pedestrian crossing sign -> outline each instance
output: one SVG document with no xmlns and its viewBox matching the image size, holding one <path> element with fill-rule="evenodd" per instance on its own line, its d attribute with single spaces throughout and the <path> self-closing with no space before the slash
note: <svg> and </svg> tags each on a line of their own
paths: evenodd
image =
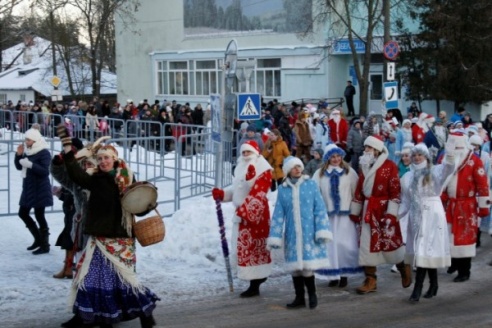
<svg viewBox="0 0 492 328">
<path fill-rule="evenodd" d="M 238 120 L 255 120 L 260 119 L 261 115 L 261 98 L 260 94 L 238 94 Z"/>
</svg>

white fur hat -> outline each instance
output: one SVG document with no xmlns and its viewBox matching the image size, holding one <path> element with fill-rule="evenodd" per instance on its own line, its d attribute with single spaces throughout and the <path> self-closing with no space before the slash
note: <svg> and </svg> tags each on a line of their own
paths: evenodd
<svg viewBox="0 0 492 328">
<path fill-rule="evenodd" d="M 369 136 L 365 139 L 364 144 L 364 146 L 369 146 L 381 152 L 383 150 L 384 146 L 384 142 L 380 138 L 373 136 Z"/>
<path fill-rule="evenodd" d="M 402 127 L 403 126 L 407 123 L 409 123 L 411 126 L 412 122 L 408 119 L 404 119 L 402 123 Z"/>
<path fill-rule="evenodd" d="M 430 153 L 427 146 L 423 143 L 419 143 L 412 148 L 411 152 L 412 156 L 414 154 L 420 154 L 424 155 L 429 162 L 432 160 Z"/>
<path fill-rule="evenodd" d="M 472 145 L 476 145 L 481 146 L 483 144 L 483 140 L 479 135 L 475 134 L 474 135 L 470 137 L 469 142 Z"/>
<path fill-rule="evenodd" d="M 402 148 L 401 153 L 402 154 L 410 154 L 412 149 L 413 149 L 415 145 L 411 142 L 405 142 Z"/>
<path fill-rule="evenodd" d="M 298 165 L 301 166 L 301 170 L 303 171 L 304 169 L 304 165 L 302 161 L 298 158 L 293 156 L 287 156 L 283 161 L 282 169 L 285 176 L 287 176 L 294 167 Z"/>
</svg>

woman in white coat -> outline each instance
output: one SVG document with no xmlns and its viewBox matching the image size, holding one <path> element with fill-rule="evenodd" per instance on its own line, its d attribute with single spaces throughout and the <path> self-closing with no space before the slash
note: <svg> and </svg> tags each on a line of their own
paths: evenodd
<svg viewBox="0 0 492 328">
<path fill-rule="evenodd" d="M 419 301 L 423 286 L 423 282 L 427 273 L 429 274 L 430 286 L 423 298 L 431 298 L 436 295 L 438 289 L 437 274 L 437 268 L 442 268 L 450 266 L 451 262 L 449 238 L 445 212 L 440 196 L 455 168 L 453 151 L 454 147 L 452 139 L 446 145 L 446 153 L 443 164 L 432 166 L 431 156 L 427 147 L 422 143 L 416 145 L 412 150 L 412 169 L 402 177 L 401 187 L 402 191 L 401 202 L 398 215 L 400 218 L 408 214 L 408 230 L 405 259 L 405 264 L 417 266 L 414 289 L 409 300 L 413 302 Z"/>
<path fill-rule="evenodd" d="M 347 277 L 363 272 L 363 268 L 359 266 L 358 259 L 359 254 L 358 249 L 359 242 L 357 225 L 349 218 L 350 206 L 357 184 L 358 176 L 354 169 L 347 163 L 342 160 L 346 153 L 334 144 L 329 144 L 325 149 L 325 153 L 323 157 L 324 165 L 314 173 L 313 180 L 318 184 L 327 209 L 328 214 L 333 235 L 333 242 L 328 243 L 328 251 L 330 262 L 330 266 L 316 272 L 319 274 L 328 276 L 330 280 L 329 287 L 346 287 L 348 282 Z"/>
</svg>

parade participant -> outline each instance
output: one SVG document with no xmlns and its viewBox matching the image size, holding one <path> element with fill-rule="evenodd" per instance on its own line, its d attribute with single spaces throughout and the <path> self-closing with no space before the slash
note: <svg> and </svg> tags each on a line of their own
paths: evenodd
<svg viewBox="0 0 492 328">
<path fill-rule="evenodd" d="M 446 203 L 446 215 L 449 226 L 452 259 L 451 266 L 447 272 L 451 274 L 458 270 L 458 275 L 454 278 L 453 282 L 463 282 L 470 279 L 471 260 L 476 254 L 477 231 L 479 223 L 479 217 L 486 217 L 490 214 L 489 205 L 489 194 L 488 179 L 481 161 L 469 148 L 468 137 L 462 133 L 454 132 L 449 135 L 448 140 L 455 139 L 455 154 L 457 165 L 456 170 L 443 194 L 443 198 Z"/>
<path fill-rule="evenodd" d="M 330 120 L 328 121 L 330 136 L 330 140 L 334 143 L 339 147 L 346 150 L 347 144 L 347 139 L 349 130 L 349 126 L 346 120 L 342 118 L 341 114 L 339 110 L 335 109 L 330 115 Z"/>
<path fill-rule="evenodd" d="M 231 186 L 225 189 L 213 188 L 212 193 L 213 199 L 225 202 L 232 202 L 236 210 L 233 218 L 232 247 L 235 251 L 231 255 L 231 265 L 236 268 L 238 278 L 250 281 L 250 287 L 239 296 L 244 297 L 250 297 L 259 295 L 259 286 L 266 281 L 271 272 L 271 262 L 270 253 L 266 248 L 266 240 L 268 236 L 270 215 L 268 201 L 266 195 L 272 183 L 272 167 L 260 153 L 260 149 L 256 141 L 248 140 L 241 145 L 240 151 L 241 155 L 234 171 L 234 178 Z"/>
<path fill-rule="evenodd" d="M 284 159 L 290 155 L 287 145 L 283 139 L 279 130 L 278 129 L 274 129 L 267 134 L 269 138 L 265 144 L 265 148 L 262 153 L 264 157 L 273 168 L 272 181 L 271 191 L 275 191 L 277 189 L 277 185 L 280 184 L 284 177 L 284 175 L 281 167 Z"/>
<path fill-rule="evenodd" d="M 426 134 L 430 129 L 435 120 L 433 116 L 426 113 L 421 113 L 418 118 L 417 122 L 412 127 L 412 134 L 413 142 L 416 144 L 424 142 L 424 139 Z"/>
<path fill-rule="evenodd" d="M 446 144 L 447 149 L 444 163 L 433 167 L 431 155 L 426 145 L 422 143 L 417 145 L 411 150 L 412 160 L 412 170 L 403 176 L 401 185 L 402 191 L 402 200 L 399 210 L 399 218 L 408 215 L 408 235 L 406 245 L 405 263 L 417 267 L 414 288 L 409 300 L 413 302 L 419 302 L 426 274 L 429 274 L 430 286 L 423 298 L 431 298 L 437 295 L 438 286 L 437 269 L 449 266 L 451 262 L 449 243 L 445 211 L 440 196 L 442 191 L 454 170 L 454 139 Z"/>
<path fill-rule="evenodd" d="M 331 144 L 325 147 L 325 154 L 323 158 L 324 163 L 322 167 L 314 173 L 313 179 L 318 185 L 322 195 L 328 214 L 333 235 L 333 241 L 328 244 L 328 252 L 330 263 L 327 267 L 317 271 L 319 274 L 328 276 L 331 280 L 328 286 L 342 288 L 347 286 L 349 276 L 353 276 L 358 273 L 362 272 L 362 268 L 358 265 L 358 248 L 359 242 L 357 226 L 349 217 L 350 205 L 354 194 L 358 179 L 357 173 L 343 159 L 345 152 L 334 144 Z"/>
<path fill-rule="evenodd" d="M 397 264 L 397 268 L 401 275 L 403 288 L 411 286 L 411 267 L 403 263 L 404 251 L 403 242 L 400 227 L 397 220 L 398 208 L 400 201 L 400 181 L 396 164 L 387 159 L 388 155 L 382 139 L 371 136 L 364 141 L 365 148 L 364 154 L 360 159 L 360 170 L 359 179 L 350 210 L 350 218 L 355 222 L 361 224 L 361 236 L 359 254 L 359 265 L 364 266 L 366 278 L 364 284 L 357 289 L 358 294 L 364 294 L 377 291 L 377 279 L 376 275 L 377 265 L 385 263 Z"/>
<path fill-rule="evenodd" d="M 77 266 L 77 273 L 74 279 L 71 302 L 75 316 L 67 322 L 63 323 L 61 327 L 82 327 L 87 324 L 98 325 L 102 327 L 109 327 L 118 322 L 139 317 L 142 328 L 150 328 L 156 325 L 152 315 L 156 301 L 160 299 L 152 292 L 138 282 L 135 271 L 136 262 L 135 249 L 135 240 L 132 236 L 133 215 L 123 210 L 119 194 L 133 182 L 133 173 L 123 160 L 119 159 L 117 150 L 110 145 L 102 146 L 97 152 L 98 172 L 91 175 L 81 168 L 76 159 L 71 147 L 71 138 L 63 135 L 63 129 L 57 129 L 64 148 L 63 161 L 69 177 L 74 183 L 91 192 L 87 206 L 87 221 L 85 225 L 85 233 L 91 237 Z"/>
<path fill-rule="evenodd" d="M 292 156 L 284 159 L 283 168 L 286 178 L 279 188 L 277 200 L 272 218 L 270 233 L 267 243 L 269 248 L 279 248 L 283 246 L 286 266 L 288 270 L 292 272 L 292 277 L 296 296 L 292 303 L 286 304 L 287 308 L 296 308 L 305 307 L 305 285 L 308 293 L 310 309 L 316 308 L 318 303 L 316 291 L 314 271 L 328 266 L 327 249 L 325 243 L 332 238 L 325 206 L 318 188 L 314 181 L 310 180 L 307 175 L 302 175 L 304 166 L 301 160 Z"/>
<path fill-rule="evenodd" d="M 74 251 L 74 244 L 71 233 L 72 233 L 73 223 L 74 217 L 76 213 L 75 201 L 74 196 L 71 190 L 66 188 L 63 186 L 54 189 L 54 193 L 61 200 L 63 204 L 62 206 L 64 214 L 64 227 L 57 240 L 55 245 L 60 247 L 65 253 L 64 265 L 60 272 L 52 276 L 55 278 L 60 279 L 67 278 L 71 279 L 73 275 L 72 271 L 73 267 Z M 72 138 L 72 144 L 77 151 L 84 147 L 82 141 L 77 138 Z M 53 172 L 55 166 L 52 160 L 52 165 L 50 165 L 50 171 L 56 181 L 57 177 Z M 58 154 L 55 158 L 59 156 Z"/>
<path fill-rule="evenodd" d="M 296 151 L 295 155 L 303 161 L 303 163 L 307 163 L 311 157 L 310 152 L 313 144 L 313 140 L 311 136 L 309 125 L 307 121 L 309 114 L 307 111 L 302 111 L 304 112 L 299 113 L 298 118 L 294 125 L 293 132 L 295 136 L 296 147 Z"/>
<path fill-rule="evenodd" d="M 19 203 L 19 216 L 33 236 L 35 242 L 26 250 L 33 250 L 32 254 L 37 255 L 50 252 L 49 235 L 49 228 L 45 216 L 45 208 L 53 205 L 53 198 L 49 176 L 49 165 L 51 156 L 46 142 L 39 130 L 32 128 L 26 131 L 24 144 L 20 144 L 17 148 L 14 160 L 14 164 L 17 170 L 22 171 L 22 191 Z M 29 213 L 32 208 L 34 208 L 34 213 L 37 224 L 32 218 Z"/>
</svg>

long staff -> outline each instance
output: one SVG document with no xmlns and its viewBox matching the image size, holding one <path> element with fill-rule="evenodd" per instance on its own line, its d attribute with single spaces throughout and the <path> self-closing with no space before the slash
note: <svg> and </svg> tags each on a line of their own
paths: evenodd
<svg viewBox="0 0 492 328">
<path fill-rule="evenodd" d="M 221 206 L 221 202 L 220 200 L 216 200 L 216 210 L 219 223 L 219 230 L 220 232 L 222 249 L 224 257 L 226 268 L 228 279 L 230 290 L 230 292 L 233 292 L 233 281 L 231 267 L 229 257 L 229 251 L 226 237 L 225 232 L 225 228 L 223 214 Z"/>
</svg>

